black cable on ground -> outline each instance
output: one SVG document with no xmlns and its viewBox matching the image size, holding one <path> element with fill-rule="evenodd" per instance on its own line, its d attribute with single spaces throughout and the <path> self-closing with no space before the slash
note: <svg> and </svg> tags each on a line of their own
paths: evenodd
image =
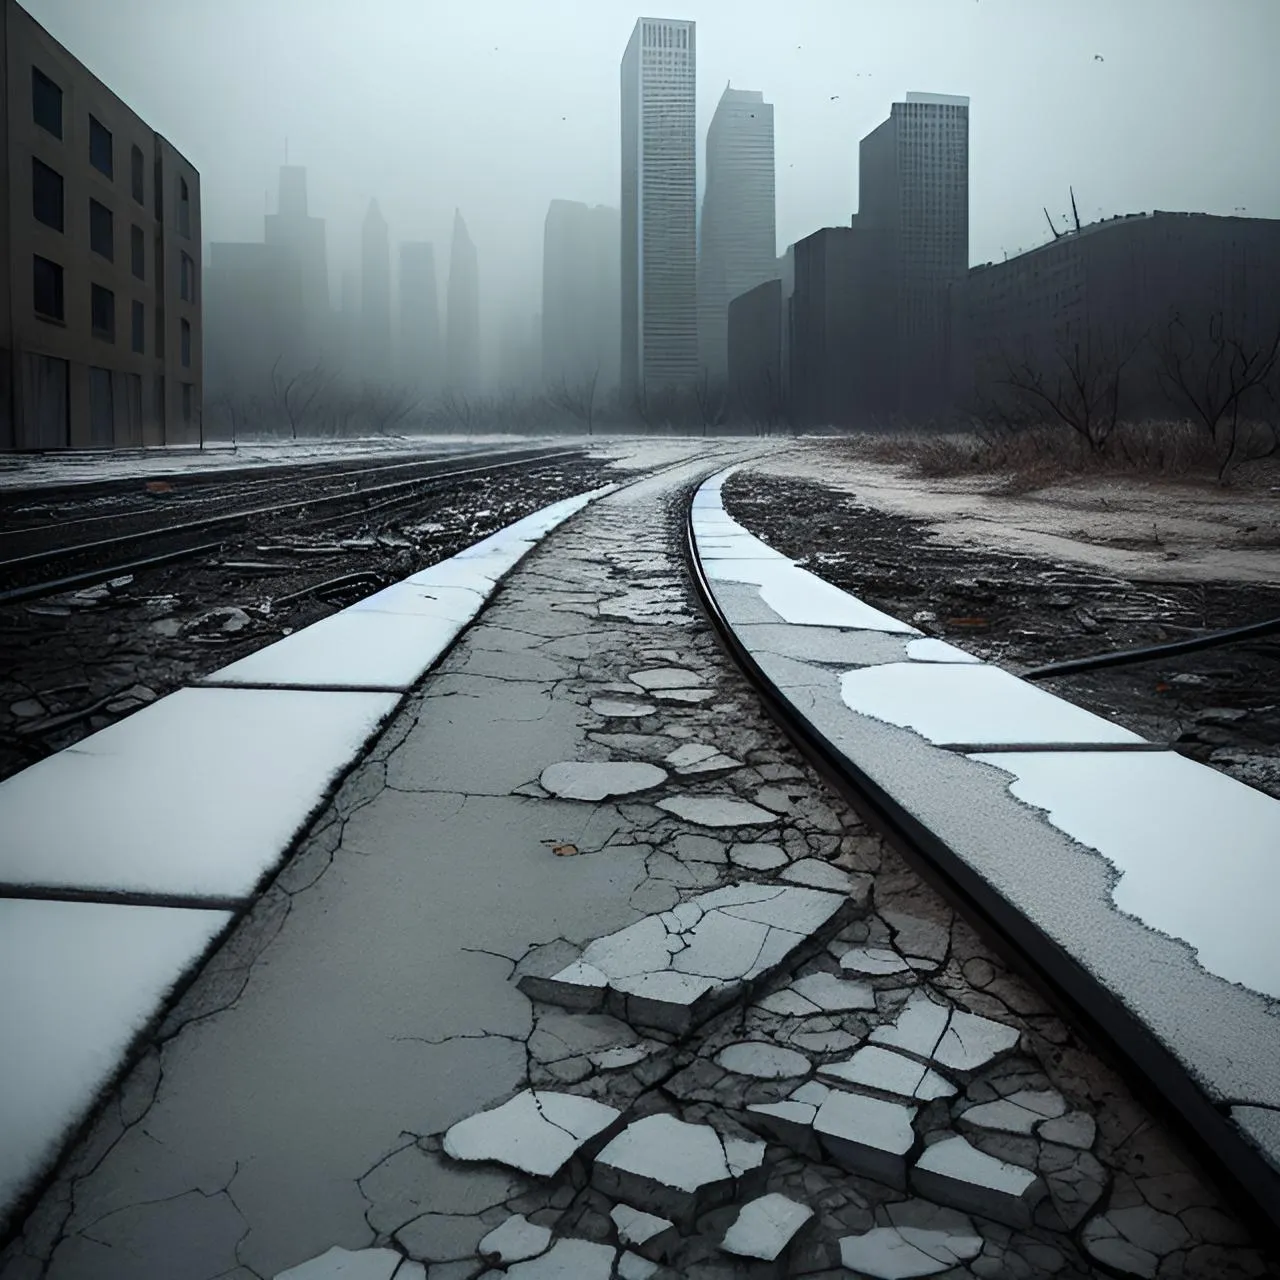
<svg viewBox="0 0 1280 1280">
<path fill-rule="evenodd" d="M 1022 679 L 1035 680 L 1070 674 L 1083 671 L 1140 663 L 1213 648 L 1245 640 L 1280 634 L 1280 617 L 1265 621 L 1213 632 L 1190 639 L 1094 655 L 1045 665 L 1020 673 Z"/>
</svg>

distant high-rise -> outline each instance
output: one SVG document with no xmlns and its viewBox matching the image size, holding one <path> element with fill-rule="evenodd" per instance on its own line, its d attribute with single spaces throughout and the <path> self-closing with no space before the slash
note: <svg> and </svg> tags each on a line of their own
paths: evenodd
<svg viewBox="0 0 1280 1280">
<path fill-rule="evenodd" d="M 695 128 L 696 32 L 693 21 L 642 18 L 637 22 L 621 63 L 621 374 L 626 397 L 695 385 L 698 373 L 696 275 L 696 133 Z"/>
<path fill-rule="evenodd" d="M 388 227 L 375 200 L 371 200 L 362 228 L 361 303 L 361 340 L 364 376 L 375 381 L 385 379 L 390 373 L 391 349 L 391 284 L 390 251 Z"/>
<path fill-rule="evenodd" d="M 331 308 L 324 219 L 308 215 L 306 170 L 303 166 L 283 165 L 279 171 L 278 212 L 265 216 L 265 244 L 280 248 L 296 263 L 301 283 L 301 330 L 298 346 L 302 358 L 315 359 L 329 338 Z"/>
<path fill-rule="evenodd" d="M 617 385 L 620 350 L 620 288 L 619 284 L 620 220 L 617 209 L 557 199 L 550 203 L 544 226 L 541 332 L 542 378 L 547 387 L 581 383 L 594 377 L 600 392 Z"/>
<path fill-rule="evenodd" d="M 700 364 L 717 380 L 726 376 L 728 311 L 731 300 L 775 276 L 777 269 L 773 109 L 760 92 L 725 88 L 712 120 L 706 141 L 706 186 L 702 210 L 697 285 Z"/>
<path fill-rule="evenodd" d="M 480 355 L 478 263 L 476 248 L 470 237 L 460 211 L 455 211 L 450 257 L 450 264 L 447 293 L 445 381 L 449 391 L 459 396 L 473 396 L 480 390 Z"/>
<path fill-rule="evenodd" d="M 861 141 L 859 157 L 859 211 L 852 220 L 854 229 L 885 233 L 891 267 L 884 296 L 869 300 L 877 311 L 876 327 L 895 336 L 889 382 L 893 389 L 891 411 L 908 416 L 935 412 L 947 404 L 947 323 L 949 286 L 965 277 L 968 265 L 968 97 L 909 92 L 906 101 L 892 104 L 890 117 Z"/>
<path fill-rule="evenodd" d="M 400 245 L 399 270 L 399 325 L 398 372 L 401 382 L 422 392 L 436 393 L 440 388 L 440 323 L 433 246 L 425 242 L 405 242 Z"/>
</svg>

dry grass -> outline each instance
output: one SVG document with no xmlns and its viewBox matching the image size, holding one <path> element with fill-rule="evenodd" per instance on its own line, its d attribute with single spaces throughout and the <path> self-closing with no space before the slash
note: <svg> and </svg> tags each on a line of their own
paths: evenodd
<svg viewBox="0 0 1280 1280">
<path fill-rule="evenodd" d="M 1133 475 L 1148 478 L 1218 484 L 1219 456 L 1206 431 L 1189 422 L 1145 420 L 1120 424 L 1101 450 L 1092 451 L 1081 437 L 1060 427 L 1038 426 L 1011 432 L 984 431 L 869 433 L 852 438 L 851 444 L 860 455 L 876 461 L 909 467 L 913 474 L 926 478 L 989 475 L 1000 479 L 999 490 L 1008 493 L 1030 492 L 1078 476 Z M 1246 464 L 1234 470 L 1230 482 L 1247 483 L 1251 479 L 1274 479 L 1275 461 Z"/>
</svg>

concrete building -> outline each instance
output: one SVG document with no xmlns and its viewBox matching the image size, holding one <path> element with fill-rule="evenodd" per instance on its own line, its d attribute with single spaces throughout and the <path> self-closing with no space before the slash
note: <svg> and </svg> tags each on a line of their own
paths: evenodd
<svg viewBox="0 0 1280 1280">
<path fill-rule="evenodd" d="M 496 386 L 501 393 L 524 399 L 537 393 L 542 385 L 541 349 L 542 319 L 540 315 L 532 316 L 512 314 L 504 320 L 499 333 L 496 373 Z"/>
<path fill-rule="evenodd" d="M 706 142 L 706 188 L 702 205 L 697 282 L 700 364 L 712 379 L 721 380 L 728 374 L 727 330 L 730 301 L 774 276 L 777 266 L 773 108 L 761 92 L 725 88 L 712 120 Z"/>
<path fill-rule="evenodd" d="M 1161 385 L 1157 370 L 1161 346 L 1168 341 L 1171 316 L 1179 315 L 1188 328 L 1180 343 L 1193 377 L 1202 379 L 1214 351 L 1227 356 L 1209 330 L 1215 323 L 1224 342 L 1239 341 L 1246 352 L 1268 348 L 1280 332 L 1280 220 L 1155 211 L 1091 223 L 1005 262 L 976 267 L 952 288 L 951 380 L 954 403 L 963 410 L 1006 399 L 1010 363 L 1022 375 L 1039 372 L 1053 382 L 1067 372 L 1063 360 L 1079 351 L 1093 376 L 1104 375 L 1120 356 L 1128 356 L 1121 383 L 1121 412 L 1137 416 L 1185 415 L 1188 410 Z"/>
<path fill-rule="evenodd" d="M 600 394 L 618 385 L 620 350 L 620 215 L 617 209 L 558 199 L 550 203 L 544 226 L 541 337 L 542 380 L 545 386 L 578 385 L 594 377 Z"/>
<path fill-rule="evenodd" d="M 447 288 L 445 375 L 446 388 L 455 396 L 476 396 L 481 388 L 478 261 L 476 248 L 470 237 L 460 211 L 455 211 Z"/>
<path fill-rule="evenodd" d="M 905 101 L 892 104 L 890 117 L 859 143 L 859 210 L 852 220 L 853 228 L 881 233 L 892 269 L 885 277 L 886 287 L 863 301 L 874 314 L 873 327 L 894 335 L 887 378 L 892 395 L 887 403 L 865 406 L 877 414 L 895 414 L 910 419 L 941 412 L 947 405 L 947 330 L 950 286 L 964 277 L 968 266 L 968 97 L 909 92 Z"/>
<path fill-rule="evenodd" d="M 312 362 L 318 359 L 332 341 L 332 317 L 324 219 L 309 216 L 305 167 L 285 165 L 279 169 L 278 211 L 265 216 L 264 240 L 267 245 L 277 247 L 296 264 L 302 290 L 301 327 L 299 349 L 301 359 Z"/>
<path fill-rule="evenodd" d="M 12 0 L 0 0 L 0 62 L 6 88 L 0 99 L 0 399 L 0 449 L 35 449 L 155 445 L 198 442 L 201 438 L 203 374 L 200 178 L 194 167 Z"/>
<path fill-rule="evenodd" d="M 621 280 L 622 284 L 621 377 L 624 398 L 695 386 L 698 377 L 696 267 L 696 29 L 692 21 L 644 18 L 637 22 L 621 63 Z"/>
<path fill-rule="evenodd" d="M 361 289 L 361 344 L 362 372 L 365 379 L 375 383 L 384 383 L 390 378 L 392 369 L 390 243 L 387 223 L 381 214 L 376 199 L 371 201 L 362 226 Z"/>
<path fill-rule="evenodd" d="M 398 375 L 400 382 L 423 394 L 436 394 L 440 389 L 441 380 L 440 319 L 433 246 L 426 242 L 405 242 L 400 245 L 398 289 L 399 312 Z"/>
<path fill-rule="evenodd" d="M 726 334 L 726 397 L 731 420 L 773 426 L 785 415 L 783 373 L 783 334 L 785 307 L 782 279 L 773 278 L 732 299 L 728 307 Z"/>
<path fill-rule="evenodd" d="M 206 341 L 205 380 L 209 395 L 263 393 L 269 386 L 273 368 L 299 369 L 307 358 L 303 319 L 305 309 L 302 275 L 297 258 L 279 244 L 213 242 L 205 278 L 204 314 Z"/>
</svg>

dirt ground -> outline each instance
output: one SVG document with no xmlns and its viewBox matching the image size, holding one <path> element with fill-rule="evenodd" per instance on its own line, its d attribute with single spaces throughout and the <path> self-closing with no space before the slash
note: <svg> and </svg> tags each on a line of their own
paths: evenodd
<svg viewBox="0 0 1280 1280">
<path fill-rule="evenodd" d="M 1280 617 L 1280 487 L 1257 483 L 1245 488 L 1088 478 L 1025 495 L 1001 495 L 995 478 L 916 479 L 902 469 L 868 461 L 840 441 L 807 441 L 794 450 L 734 475 L 724 488 L 727 506 L 736 519 L 784 553 L 871 604 L 1018 673 L 1049 662 L 1188 638 L 1210 630 Z M 1274 636 L 1187 655 L 1040 681 L 1041 686 L 1280 798 L 1280 637 Z"/>
</svg>

